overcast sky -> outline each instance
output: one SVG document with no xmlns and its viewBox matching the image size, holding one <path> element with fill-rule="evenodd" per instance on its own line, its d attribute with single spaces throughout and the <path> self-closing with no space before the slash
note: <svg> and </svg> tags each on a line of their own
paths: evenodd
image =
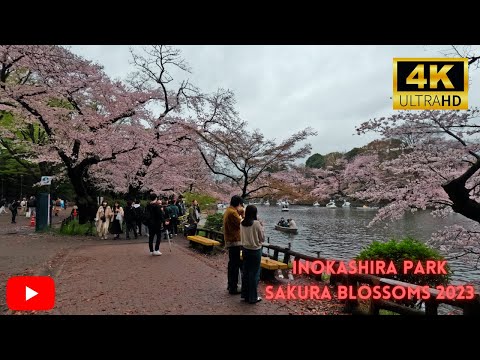
<svg viewBox="0 0 480 360">
<path fill-rule="evenodd" d="M 193 46 L 178 46 L 194 72 L 184 76 L 205 92 L 212 92 L 219 88 L 231 89 L 235 94 L 238 110 L 242 119 L 247 121 L 251 128 L 259 128 L 267 138 L 284 139 L 294 132 L 310 126 L 318 132 L 317 136 L 310 138 L 313 153 L 325 154 L 334 151 L 347 151 L 354 147 L 363 146 L 376 137 L 355 134 L 355 127 L 370 118 L 392 115 L 392 65 L 394 57 L 443 57 L 440 51 L 451 46 L 419 46 L 384 45 L 360 46 L 345 45 L 333 46 L 293 46 L 235 45 L 225 46 L 215 45 Z M 107 74 L 114 78 L 124 78 L 131 71 L 129 46 L 85 45 L 75 45 L 70 48 L 75 53 L 103 65 Z M 470 74 L 472 84 L 469 90 L 469 106 L 480 106 L 480 70 L 471 69 Z"/>
</svg>

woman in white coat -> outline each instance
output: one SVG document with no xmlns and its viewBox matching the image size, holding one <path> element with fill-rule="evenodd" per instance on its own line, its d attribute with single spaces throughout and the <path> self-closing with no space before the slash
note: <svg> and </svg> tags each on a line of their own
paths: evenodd
<svg viewBox="0 0 480 360">
<path fill-rule="evenodd" d="M 100 238 L 103 239 L 107 239 L 108 229 L 109 229 L 110 223 L 113 213 L 111 209 L 108 205 L 106 201 L 103 201 L 101 205 L 98 209 L 96 215 L 95 222 L 96 220 L 96 226 L 97 232 Z"/>
</svg>

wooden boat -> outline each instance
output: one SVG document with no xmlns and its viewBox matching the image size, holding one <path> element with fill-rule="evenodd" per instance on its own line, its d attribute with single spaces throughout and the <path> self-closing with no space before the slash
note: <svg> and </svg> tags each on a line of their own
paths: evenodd
<svg viewBox="0 0 480 360">
<path fill-rule="evenodd" d="M 285 227 L 277 225 L 275 225 L 275 229 L 281 231 L 288 233 L 292 233 L 296 234 L 298 233 L 298 229 L 296 228 Z"/>
<path fill-rule="evenodd" d="M 361 206 L 363 207 L 357 207 L 357 209 L 368 210 L 376 210 L 380 208 L 376 206 L 373 207 L 370 207 L 366 205 Z"/>
</svg>

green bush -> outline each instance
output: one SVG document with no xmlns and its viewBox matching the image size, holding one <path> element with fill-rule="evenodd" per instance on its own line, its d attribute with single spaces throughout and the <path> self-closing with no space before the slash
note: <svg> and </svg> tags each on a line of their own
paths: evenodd
<svg viewBox="0 0 480 360">
<path fill-rule="evenodd" d="M 216 213 L 208 216 L 204 227 L 210 229 L 217 231 L 223 231 L 223 213 Z"/>
<path fill-rule="evenodd" d="M 445 268 L 448 275 L 437 275 L 411 274 L 419 260 L 425 269 L 426 260 L 446 260 L 436 250 L 429 247 L 420 241 L 408 237 L 398 241 L 394 239 L 384 243 L 375 241 L 366 248 L 362 250 L 356 258 L 358 260 L 384 260 L 387 264 L 393 260 L 398 274 L 380 275 L 383 277 L 418 285 L 427 285 L 432 288 L 438 285 L 445 285 L 449 283 L 452 272 L 448 265 Z M 403 260 L 411 260 L 415 263 L 413 269 L 409 270 L 409 274 L 403 274 Z"/>
<path fill-rule="evenodd" d="M 84 224 L 79 224 L 78 220 L 73 220 L 66 223 L 68 224 L 63 224 L 60 228 L 60 234 L 67 235 L 87 235 L 92 234 L 93 228 L 92 230 L 93 223 L 92 225 L 88 223 Z"/>
</svg>

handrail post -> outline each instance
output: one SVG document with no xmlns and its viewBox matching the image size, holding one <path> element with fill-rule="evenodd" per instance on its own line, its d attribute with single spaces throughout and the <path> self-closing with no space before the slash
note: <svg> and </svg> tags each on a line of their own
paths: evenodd
<svg viewBox="0 0 480 360">
<path fill-rule="evenodd" d="M 273 259 L 277 261 L 278 261 L 278 258 L 279 250 L 277 249 L 274 250 Z"/>
<path fill-rule="evenodd" d="M 438 315 L 438 304 L 436 301 L 436 299 L 430 299 L 425 302 L 425 314 L 428 315 Z"/>
<path fill-rule="evenodd" d="M 346 275 L 346 283 L 347 289 L 350 285 L 352 290 L 352 295 L 356 297 L 358 296 L 358 285 L 357 280 L 354 276 L 350 275 Z M 354 312 L 358 306 L 358 301 L 357 299 L 353 299 L 347 298 L 344 309 L 345 312 L 350 313 Z"/>
</svg>

